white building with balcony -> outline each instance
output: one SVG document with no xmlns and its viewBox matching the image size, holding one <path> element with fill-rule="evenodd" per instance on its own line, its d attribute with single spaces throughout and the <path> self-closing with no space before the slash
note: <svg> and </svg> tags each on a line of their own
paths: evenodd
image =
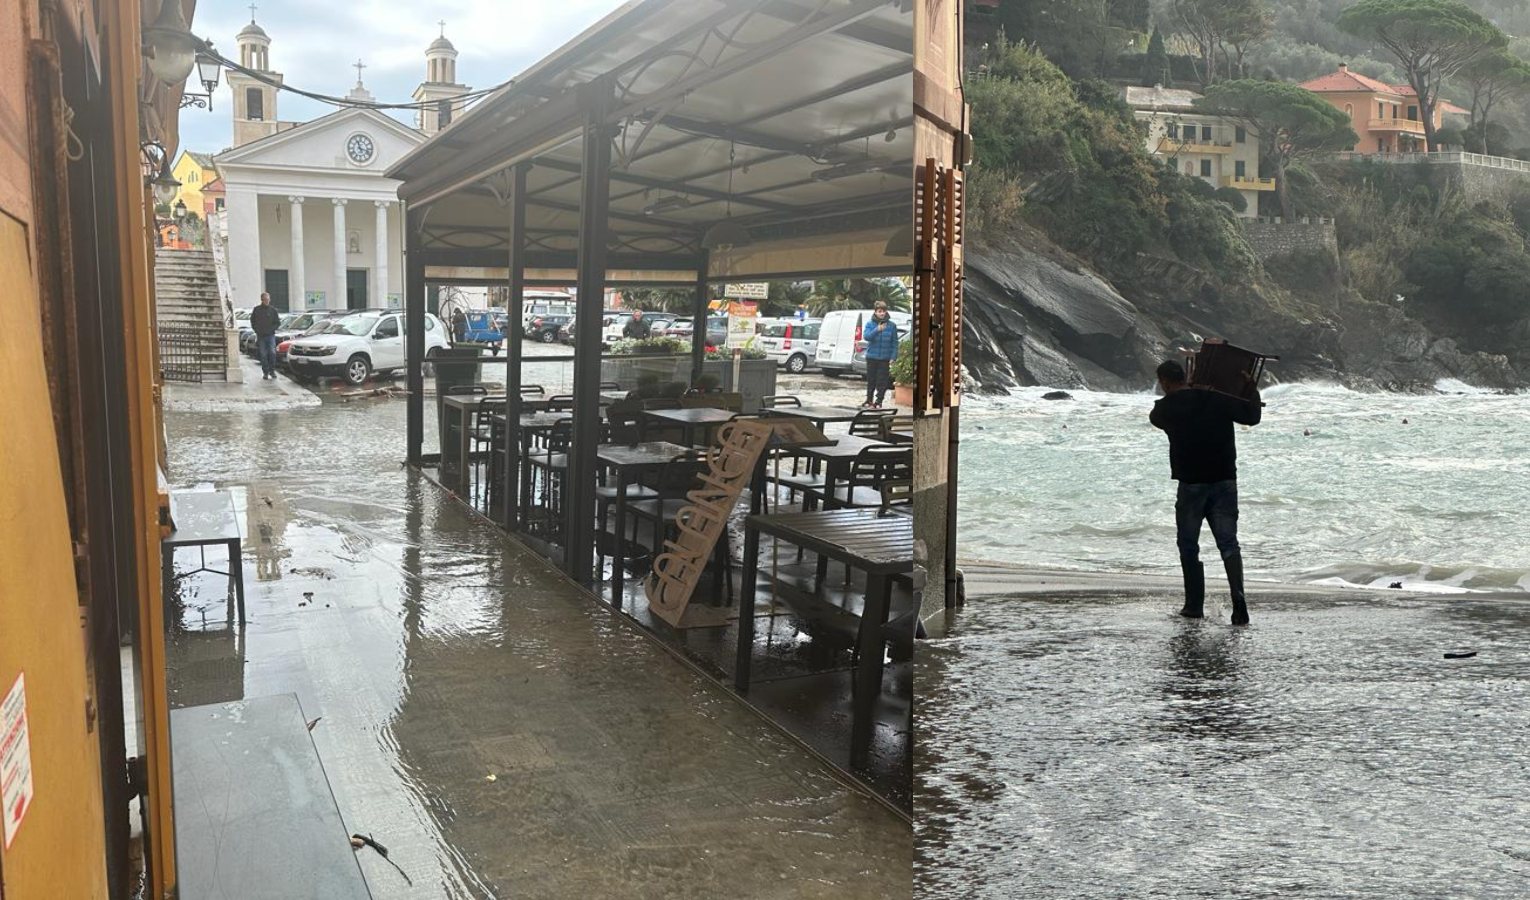
<svg viewBox="0 0 1530 900">
<path fill-rule="evenodd" d="M 1197 110 L 1192 102 L 1201 96 L 1193 91 L 1172 88 L 1127 86 L 1123 97 L 1145 129 L 1147 149 L 1185 175 L 1199 178 L 1217 188 L 1227 187 L 1237 190 L 1247 203 L 1242 216 L 1252 218 L 1258 216 L 1258 194 L 1276 189 L 1273 178 L 1261 178 L 1259 174 L 1260 147 L 1257 135 L 1237 124 Z"/>
</svg>

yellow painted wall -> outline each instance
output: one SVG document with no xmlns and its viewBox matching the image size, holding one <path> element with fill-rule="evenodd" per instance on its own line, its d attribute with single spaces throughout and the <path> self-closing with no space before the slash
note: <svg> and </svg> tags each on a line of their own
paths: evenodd
<svg viewBox="0 0 1530 900">
<path fill-rule="evenodd" d="M 217 178 L 216 169 L 201 166 L 188 153 L 182 152 L 172 168 L 173 175 L 181 184 L 174 199 L 169 202 L 172 207 L 178 202 L 184 202 L 186 209 L 199 217 L 203 216 L 204 202 L 202 187 Z"/>
<path fill-rule="evenodd" d="M 9 216 L 0 215 L 0 293 L 0 320 L 10 323 L 0 334 L 0 421 L 6 422 L 9 435 L 0 466 L 0 674 L 0 696 L 10 689 L 18 674 L 24 671 L 35 797 L 8 850 L 0 849 L 0 872 L 5 900 L 46 900 L 50 898 L 104 898 L 107 894 L 98 742 L 87 726 L 86 703 L 91 696 L 83 617 L 79 608 L 70 532 L 37 317 L 37 301 L 25 227 Z"/>
</svg>

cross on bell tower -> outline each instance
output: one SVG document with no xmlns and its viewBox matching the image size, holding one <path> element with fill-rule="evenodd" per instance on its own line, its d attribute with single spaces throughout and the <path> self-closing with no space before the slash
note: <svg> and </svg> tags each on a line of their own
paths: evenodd
<svg viewBox="0 0 1530 900">
<path fill-rule="evenodd" d="M 357 71 L 357 84 L 359 87 L 362 83 L 362 71 L 366 66 L 359 57 L 358 60 L 352 65 Z"/>
</svg>

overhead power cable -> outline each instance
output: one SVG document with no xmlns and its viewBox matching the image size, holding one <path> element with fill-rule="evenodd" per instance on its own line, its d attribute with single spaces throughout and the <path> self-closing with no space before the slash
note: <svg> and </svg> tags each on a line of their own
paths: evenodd
<svg viewBox="0 0 1530 900">
<path fill-rule="evenodd" d="M 250 69 L 231 60 L 204 43 L 201 52 L 229 69 L 243 74 L 272 87 L 323 103 L 344 108 L 365 108 L 379 110 L 426 110 L 436 108 L 439 101 L 418 101 L 406 103 L 387 103 L 338 97 L 305 90 L 275 80 L 261 71 Z M 468 103 L 486 96 L 514 83 L 512 79 L 488 88 L 468 92 L 449 98 L 453 104 Z"/>
</svg>

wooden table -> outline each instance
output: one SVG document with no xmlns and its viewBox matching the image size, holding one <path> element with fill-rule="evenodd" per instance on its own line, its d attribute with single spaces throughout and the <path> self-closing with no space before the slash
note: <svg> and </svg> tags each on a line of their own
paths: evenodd
<svg viewBox="0 0 1530 900">
<path fill-rule="evenodd" d="M 913 573 L 913 519 L 906 516 L 880 516 L 875 509 L 847 509 L 841 510 L 749 516 L 745 519 L 745 546 L 739 608 L 735 685 L 739 693 L 748 693 L 753 649 L 760 535 L 772 536 L 867 573 L 867 591 L 857 636 L 858 661 L 854 675 L 855 687 L 852 703 L 851 765 L 860 765 L 869 751 L 875 702 L 880 694 L 884 663 L 883 630 L 888 618 L 893 576 Z"/>
<path fill-rule="evenodd" d="M 846 423 L 852 421 L 863 411 L 857 408 L 829 406 L 811 406 L 795 407 L 786 406 L 770 409 L 771 415 L 801 418 L 813 423 L 820 431 L 829 423 Z"/>
<path fill-rule="evenodd" d="M 824 487 L 824 509 L 833 509 L 841 505 L 835 498 L 836 482 L 842 478 L 847 478 L 849 468 L 865 448 L 876 446 L 891 446 L 886 442 L 876 439 L 850 435 L 841 435 L 833 445 L 806 447 L 796 451 L 805 457 L 822 462 L 825 482 Z"/>
<path fill-rule="evenodd" d="M 440 443 L 441 447 L 439 477 L 443 485 L 459 494 L 465 493 L 467 472 L 469 467 L 472 442 L 470 436 L 476 426 L 476 415 L 481 401 L 488 401 L 503 406 L 507 401 L 506 395 L 454 394 L 441 397 L 442 417 Z"/>
<path fill-rule="evenodd" d="M 171 492 L 171 514 L 174 530 L 161 541 L 163 601 L 167 610 L 177 576 L 174 569 L 174 550 L 183 547 L 198 547 L 201 552 L 201 567 L 183 574 L 206 572 L 228 576 L 235 591 L 238 621 L 242 625 L 246 622 L 241 540 L 232 495 L 226 490 L 208 492 Z M 206 565 L 205 548 L 210 545 L 223 545 L 227 547 L 229 559 L 227 572 L 211 569 Z"/>
<path fill-rule="evenodd" d="M 650 421 L 672 425 L 679 425 L 683 428 L 687 445 L 696 447 L 695 430 L 699 426 L 705 430 L 710 429 L 733 420 L 736 414 L 730 410 L 706 407 L 694 408 L 646 410 L 643 414 L 645 422 Z"/>
<path fill-rule="evenodd" d="M 532 451 L 531 443 L 536 435 L 551 431 L 559 421 L 570 419 L 570 413 L 531 413 L 520 415 L 514 436 L 505 432 L 507 413 L 495 413 L 490 417 L 496 428 L 496 434 L 505 436 L 504 446 L 491 446 L 491 457 L 494 462 L 490 472 L 491 483 L 498 485 L 502 473 L 509 467 L 499 461 L 502 453 L 519 452 L 518 491 L 506 502 L 513 502 L 523 514 L 529 504 L 531 491 L 531 472 L 527 461 Z"/>
<path fill-rule="evenodd" d="M 687 448 L 668 442 L 644 442 L 633 445 L 619 444 L 600 444 L 596 456 L 598 463 L 616 474 L 616 496 L 614 503 L 615 534 L 612 547 L 613 569 L 611 580 L 613 605 L 620 607 L 623 587 L 626 544 L 625 531 L 627 504 L 627 487 L 643 474 L 662 467 L 676 457 L 688 452 Z"/>
</svg>

